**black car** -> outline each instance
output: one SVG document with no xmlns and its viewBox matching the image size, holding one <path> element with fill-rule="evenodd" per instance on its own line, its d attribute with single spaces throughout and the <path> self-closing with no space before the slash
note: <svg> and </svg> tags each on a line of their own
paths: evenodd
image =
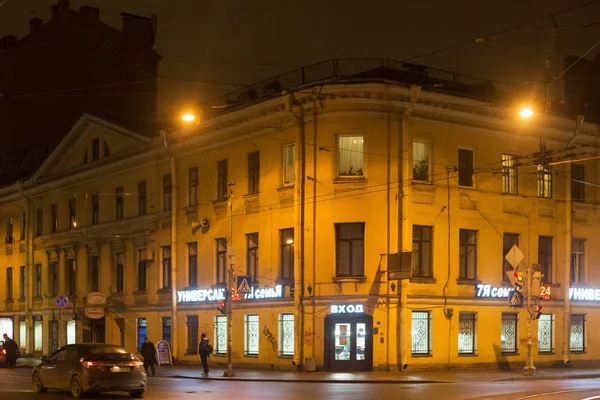
<svg viewBox="0 0 600 400">
<path fill-rule="evenodd" d="M 127 392 L 133 397 L 141 397 L 146 390 L 147 378 L 142 362 L 134 355 L 122 348 L 114 345 L 102 344 L 74 344 L 61 347 L 49 357 L 41 357 L 42 363 L 33 370 L 32 381 L 36 392 L 44 392 L 48 389 L 70 390 L 74 397 L 79 398 L 85 393 L 123 391 Z"/>
</svg>

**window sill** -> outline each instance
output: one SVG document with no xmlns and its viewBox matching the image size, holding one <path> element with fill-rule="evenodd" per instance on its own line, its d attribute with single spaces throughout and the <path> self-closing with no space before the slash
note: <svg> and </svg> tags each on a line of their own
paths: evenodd
<svg viewBox="0 0 600 400">
<path fill-rule="evenodd" d="M 112 297 L 123 297 L 125 295 L 124 291 L 116 291 L 118 292 L 113 292 L 109 295 Z"/>
<path fill-rule="evenodd" d="M 19 301 L 18 302 L 22 304 L 23 303 L 25 302 L 25 298 L 21 298 L 17 300 Z"/>
<path fill-rule="evenodd" d="M 433 181 L 432 183 L 431 179 L 427 180 L 422 180 L 412 179 L 412 185 L 420 185 L 433 186 Z"/>
<path fill-rule="evenodd" d="M 276 189 L 278 192 L 291 190 L 294 189 L 294 184 L 286 184 L 288 185 L 283 185 L 283 186 Z"/>
<path fill-rule="evenodd" d="M 148 291 L 146 290 L 138 290 L 133 292 L 134 295 L 147 295 L 148 293 Z"/>
<path fill-rule="evenodd" d="M 471 186 L 467 186 L 459 185 L 458 188 L 462 190 L 475 191 L 480 191 L 474 186 L 476 185 Z"/>
<path fill-rule="evenodd" d="M 197 214 L 199 205 L 195 204 L 193 205 L 188 205 L 185 209 L 185 214 L 188 215 L 192 215 Z"/>
<path fill-rule="evenodd" d="M 503 193 L 505 192 L 501 193 L 503 195 L 501 196 L 512 197 L 520 198 L 524 197 L 522 196 L 518 193 Z"/>
<path fill-rule="evenodd" d="M 457 284 L 462 285 L 473 285 L 481 283 L 481 281 L 477 279 L 460 279 L 460 278 L 456 280 Z"/>
<path fill-rule="evenodd" d="M 12 299 L 6 299 L 5 302 L 7 304 L 13 304 L 14 302 L 14 300 Z"/>
<path fill-rule="evenodd" d="M 438 281 L 434 278 L 426 277 L 414 277 L 410 279 L 410 283 L 429 284 L 434 284 Z"/>
<path fill-rule="evenodd" d="M 277 279 L 275 282 L 276 285 L 291 286 L 295 285 L 294 284 L 294 280 L 292 279 Z M 254 285 L 254 280 L 253 283 Z"/>
<path fill-rule="evenodd" d="M 416 358 L 426 358 L 433 357 L 432 353 L 427 353 L 429 354 L 411 354 L 411 357 Z"/>
<path fill-rule="evenodd" d="M 354 183 L 361 183 L 365 184 L 368 183 L 368 179 L 364 176 L 338 176 L 333 179 L 333 183 L 335 184 Z"/>
<path fill-rule="evenodd" d="M 220 205 L 225 204 L 229 201 L 228 200 L 227 198 L 220 200 L 216 199 L 218 200 L 213 200 L 213 205 Z"/>
<path fill-rule="evenodd" d="M 41 296 L 37 296 L 33 298 L 33 301 L 39 302 L 43 301 L 43 298 Z"/>
<path fill-rule="evenodd" d="M 279 355 L 278 358 L 281 359 L 292 359 L 295 357 L 292 355 Z"/>
<path fill-rule="evenodd" d="M 171 288 L 161 288 L 157 290 L 157 294 L 171 294 Z"/>
<path fill-rule="evenodd" d="M 242 196 L 245 199 L 254 198 L 259 196 L 260 192 L 255 192 L 257 193 L 249 193 Z"/>
<path fill-rule="evenodd" d="M 335 283 L 340 283 L 353 282 L 362 283 L 366 282 L 366 276 L 362 276 L 360 277 L 333 277 L 332 280 Z"/>
</svg>

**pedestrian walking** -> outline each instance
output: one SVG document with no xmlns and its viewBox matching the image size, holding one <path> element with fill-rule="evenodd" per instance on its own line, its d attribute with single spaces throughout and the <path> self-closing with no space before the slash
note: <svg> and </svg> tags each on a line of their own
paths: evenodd
<svg viewBox="0 0 600 400">
<path fill-rule="evenodd" d="M 144 360 L 144 367 L 146 371 L 146 375 L 148 373 L 149 366 L 153 376 L 155 376 L 155 365 L 157 364 L 156 353 L 156 349 L 154 344 L 146 336 L 141 348 L 141 352 Z"/>
<path fill-rule="evenodd" d="M 201 333 L 201 341 L 199 347 L 199 352 L 202 364 L 203 370 L 202 376 L 208 376 L 209 372 L 208 358 L 209 358 L 213 351 L 213 347 L 210 345 L 209 341 L 206 336 L 206 333 Z"/>
<path fill-rule="evenodd" d="M 6 355 L 8 367 L 16 365 L 16 361 L 18 357 L 18 344 L 13 340 L 5 333 L 3 336 L 4 338 L 4 344 L 3 346 L 6 351 Z"/>
</svg>

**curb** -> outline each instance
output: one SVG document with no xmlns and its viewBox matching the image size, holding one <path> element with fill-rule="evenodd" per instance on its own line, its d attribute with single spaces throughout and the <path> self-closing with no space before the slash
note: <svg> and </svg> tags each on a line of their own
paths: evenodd
<svg viewBox="0 0 600 400">
<path fill-rule="evenodd" d="M 170 375 L 163 378 L 172 378 L 187 379 L 202 380 L 225 381 L 261 382 L 273 382 L 296 383 L 324 383 L 347 384 L 362 384 L 366 383 L 373 384 L 438 384 L 459 383 L 455 381 L 412 380 L 392 380 L 388 379 L 382 380 L 357 380 L 321 379 L 286 379 L 264 378 L 253 378 L 231 377 L 197 377 L 178 375 Z"/>
<path fill-rule="evenodd" d="M 502 378 L 493 380 L 493 382 L 514 381 L 544 380 L 563 380 L 586 379 L 591 379 L 600 378 L 600 372 L 595 374 L 571 375 L 547 376 L 533 376 L 529 377 L 525 376 L 518 376 L 507 378 Z"/>
</svg>

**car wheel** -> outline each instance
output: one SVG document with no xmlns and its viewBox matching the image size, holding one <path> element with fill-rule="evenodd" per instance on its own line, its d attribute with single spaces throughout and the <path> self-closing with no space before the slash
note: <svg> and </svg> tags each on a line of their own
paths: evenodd
<svg viewBox="0 0 600 400">
<path fill-rule="evenodd" d="M 72 393 L 73 397 L 77 398 L 81 398 L 84 394 L 83 383 L 81 379 L 78 375 L 75 375 L 71 380 L 70 388 Z"/>
<path fill-rule="evenodd" d="M 138 391 L 134 391 L 130 392 L 131 397 L 136 398 L 141 398 L 143 396 L 144 392 L 143 390 L 136 390 Z"/>
<path fill-rule="evenodd" d="M 43 393 L 46 392 L 47 388 L 43 386 L 42 378 L 39 372 L 35 372 L 33 375 L 32 380 L 34 387 L 35 392 L 39 393 Z"/>
</svg>

